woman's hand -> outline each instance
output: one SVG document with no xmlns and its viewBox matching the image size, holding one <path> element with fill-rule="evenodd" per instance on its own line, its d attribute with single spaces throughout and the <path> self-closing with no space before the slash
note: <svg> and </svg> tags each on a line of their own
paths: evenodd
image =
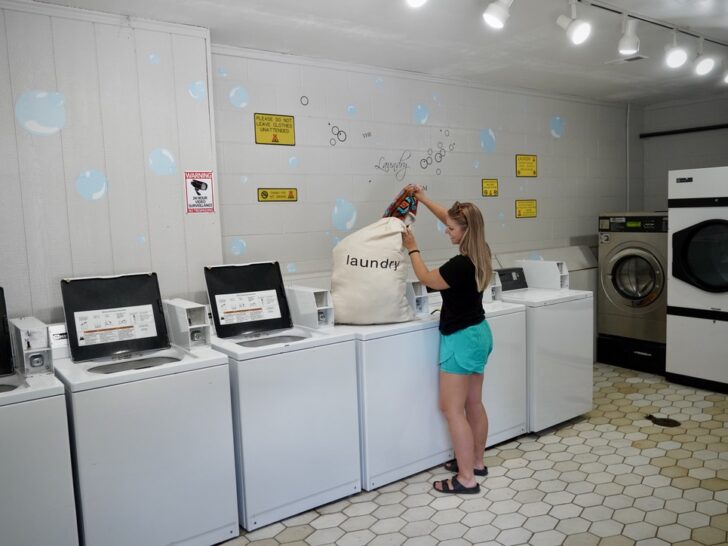
<svg viewBox="0 0 728 546">
<path fill-rule="evenodd" d="M 413 233 L 410 227 L 408 225 L 402 233 L 403 246 L 409 251 L 417 249 L 417 244 Z"/>
<path fill-rule="evenodd" d="M 413 194 L 416 199 L 421 200 L 424 196 L 424 188 L 420 185 L 412 184 L 408 184 L 404 189 L 408 192 Z"/>
</svg>

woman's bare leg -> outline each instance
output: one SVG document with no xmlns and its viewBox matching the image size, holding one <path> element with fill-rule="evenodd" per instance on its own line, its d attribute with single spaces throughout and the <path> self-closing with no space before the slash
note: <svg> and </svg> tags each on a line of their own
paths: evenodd
<svg viewBox="0 0 728 546">
<path fill-rule="evenodd" d="M 467 396 L 465 406 L 466 417 L 472 431 L 474 450 L 474 469 L 480 469 L 484 468 L 483 458 L 488 432 L 488 419 L 486 411 L 482 401 L 483 374 L 476 374 L 468 376 L 469 380 Z"/>
<path fill-rule="evenodd" d="M 439 402 L 440 408 L 446 419 L 459 470 L 457 477 L 458 481 L 465 487 L 473 487 L 477 482 L 473 473 L 474 465 L 474 443 L 473 432 L 465 414 L 465 406 L 469 390 L 471 376 L 447 373 L 440 371 Z"/>
</svg>

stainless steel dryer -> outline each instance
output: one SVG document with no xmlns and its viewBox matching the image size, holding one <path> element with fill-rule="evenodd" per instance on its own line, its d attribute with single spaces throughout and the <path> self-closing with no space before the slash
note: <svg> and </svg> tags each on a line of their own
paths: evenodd
<svg viewBox="0 0 728 546">
<path fill-rule="evenodd" d="M 599 274 L 597 323 L 598 327 L 597 361 L 654 373 L 665 374 L 666 311 L 667 299 L 666 281 L 667 261 L 667 212 L 619 212 L 602 214 L 599 218 Z"/>
</svg>

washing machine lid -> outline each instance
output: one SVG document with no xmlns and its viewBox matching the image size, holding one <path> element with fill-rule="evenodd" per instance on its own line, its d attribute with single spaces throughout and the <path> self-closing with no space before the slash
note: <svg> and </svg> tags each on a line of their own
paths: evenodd
<svg viewBox="0 0 728 546">
<path fill-rule="evenodd" d="M 62 279 L 61 290 L 70 352 L 73 360 L 77 362 L 113 356 L 158 350 L 170 347 L 156 272 L 111 276 Z"/>
<path fill-rule="evenodd" d="M 210 304 L 217 336 L 221 338 L 226 338 L 246 334 L 288 329 L 293 326 L 280 269 L 278 262 L 260 262 L 256 263 L 215 266 L 206 266 L 204 270 Z"/>
<path fill-rule="evenodd" d="M 514 290 L 502 293 L 501 301 L 512 303 L 518 303 L 530 307 L 537 307 L 549 305 L 592 297 L 592 293 L 589 291 L 562 289 L 553 289 L 529 288 L 528 289 Z"/>
<path fill-rule="evenodd" d="M 15 374 L 8 376 L 0 377 L 0 386 L 10 387 L 11 390 L 2 389 L 0 392 L 0 407 L 14 404 L 31 402 L 31 401 L 54 396 L 64 396 L 64 385 L 51 373 L 43 374 L 27 376 Z"/>
<path fill-rule="evenodd" d="M 12 374 L 14 368 L 13 363 L 7 313 L 3 288 L 0 286 L 0 376 Z"/>
<path fill-rule="evenodd" d="M 488 302 L 483 304 L 486 319 L 492 318 L 505 315 L 522 312 L 525 312 L 526 307 L 523 304 L 511 303 L 495 300 L 497 301 Z"/>
<path fill-rule="evenodd" d="M 719 293 L 728 292 L 728 220 L 715 218 L 703 221 L 672 234 L 672 276 L 706 292 Z"/>
</svg>

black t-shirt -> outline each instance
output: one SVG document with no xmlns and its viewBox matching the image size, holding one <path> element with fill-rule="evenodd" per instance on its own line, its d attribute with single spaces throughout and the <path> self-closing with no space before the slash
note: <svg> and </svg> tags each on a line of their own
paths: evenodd
<svg viewBox="0 0 728 546">
<path fill-rule="evenodd" d="M 443 303 L 441 311 L 439 329 L 442 334 L 448 335 L 483 321 L 485 317 L 482 301 L 483 292 L 478 292 L 475 276 L 475 266 L 467 256 L 459 255 L 454 257 L 440 267 L 438 271 L 450 288 L 441 291 Z"/>
</svg>

